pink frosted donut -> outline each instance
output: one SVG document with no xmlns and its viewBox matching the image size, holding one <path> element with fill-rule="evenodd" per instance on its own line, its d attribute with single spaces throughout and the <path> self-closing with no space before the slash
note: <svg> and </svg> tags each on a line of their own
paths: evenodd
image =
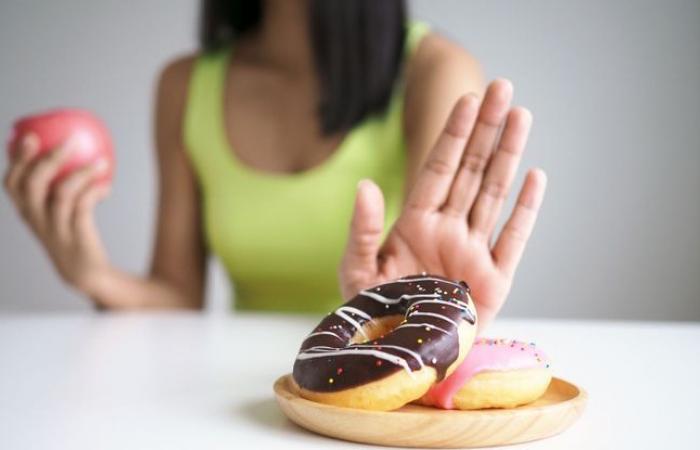
<svg viewBox="0 0 700 450">
<path fill-rule="evenodd" d="M 550 363 L 545 354 L 533 344 L 514 340 L 479 338 L 474 343 L 463 363 L 448 377 L 435 385 L 421 399 L 418 403 L 445 409 L 460 409 L 465 410 L 491 408 L 510 408 L 529 403 L 540 397 L 546 390 L 551 380 Z"/>
</svg>

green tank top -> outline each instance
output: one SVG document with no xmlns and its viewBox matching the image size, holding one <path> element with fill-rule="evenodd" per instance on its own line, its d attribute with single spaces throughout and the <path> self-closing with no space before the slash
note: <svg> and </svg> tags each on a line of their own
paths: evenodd
<svg viewBox="0 0 700 450">
<path fill-rule="evenodd" d="M 337 271 L 345 245 L 358 181 L 365 178 L 374 180 L 384 193 L 386 204 L 386 225 L 388 229 L 397 217 L 402 203 L 406 168 L 406 148 L 402 124 L 404 91 L 402 82 L 397 83 L 386 114 L 367 118 L 349 132 L 331 156 L 321 164 L 301 173 L 285 174 L 263 172 L 242 164 L 230 147 L 225 129 L 223 105 L 225 78 L 234 51 L 228 50 L 204 54 L 196 60 L 191 75 L 184 121 L 185 145 L 199 183 L 205 241 L 210 251 L 219 258 L 233 283 L 236 309 L 253 310 L 310 312 L 325 312 L 337 306 L 341 299 L 338 286 Z M 411 23 L 407 30 L 405 58 L 408 58 L 428 29 L 423 23 Z"/>
</svg>

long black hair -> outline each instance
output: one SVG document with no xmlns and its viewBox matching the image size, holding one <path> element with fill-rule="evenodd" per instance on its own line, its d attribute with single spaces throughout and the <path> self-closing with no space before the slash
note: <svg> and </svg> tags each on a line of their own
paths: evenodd
<svg viewBox="0 0 700 450">
<path fill-rule="evenodd" d="M 369 115 L 384 113 L 391 98 L 393 88 L 401 70 L 405 37 L 406 8 L 404 0 L 309 0 L 309 35 L 312 43 L 317 74 L 320 82 L 320 99 L 319 112 L 322 130 L 325 135 L 350 129 Z M 240 36 L 255 29 L 260 25 L 263 13 L 263 2 L 259 0 L 202 0 L 200 43 L 203 51 L 214 51 L 227 45 Z"/>
</svg>

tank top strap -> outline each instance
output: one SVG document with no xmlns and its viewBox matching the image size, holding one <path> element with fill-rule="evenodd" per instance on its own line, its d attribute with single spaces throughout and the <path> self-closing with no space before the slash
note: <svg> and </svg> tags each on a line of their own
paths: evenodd
<svg viewBox="0 0 700 450">
<path fill-rule="evenodd" d="M 416 51 L 421 41 L 426 35 L 430 33 L 430 27 L 427 23 L 419 21 L 411 21 L 407 24 L 405 40 L 405 57 L 408 58 Z"/>
<path fill-rule="evenodd" d="M 183 122 L 183 137 L 187 152 L 197 172 L 204 174 L 211 172 L 212 168 L 217 167 L 220 163 L 217 147 L 225 136 L 221 136 L 223 125 L 223 104 L 226 73 L 231 49 L 225 49 L 201 54 L 196 60 L 193 66 L 188 88 L 187 101 Z M 202 176 L 201 180 L 205 181 L 210 177 Z"/>
</svg>

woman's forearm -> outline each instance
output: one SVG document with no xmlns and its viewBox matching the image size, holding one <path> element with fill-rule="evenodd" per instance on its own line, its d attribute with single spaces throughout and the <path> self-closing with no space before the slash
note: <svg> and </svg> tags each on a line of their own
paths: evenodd
<svg viewBox="0 0 700 450">
<path fill-rule="evenodd" d="M 93 301 L 97 307 L 108 309 L 137 309 L 160 308 L 177 308 L 198 309 L 202 307 L 203 301 L 202 296 L 189 294 L 178 288 L 175 284 L 159 278 L 152 274 L 148 276 L 136 276 L 112 267 L 95 278 L 92 284 L 82 289 Z"/>
</svg>

